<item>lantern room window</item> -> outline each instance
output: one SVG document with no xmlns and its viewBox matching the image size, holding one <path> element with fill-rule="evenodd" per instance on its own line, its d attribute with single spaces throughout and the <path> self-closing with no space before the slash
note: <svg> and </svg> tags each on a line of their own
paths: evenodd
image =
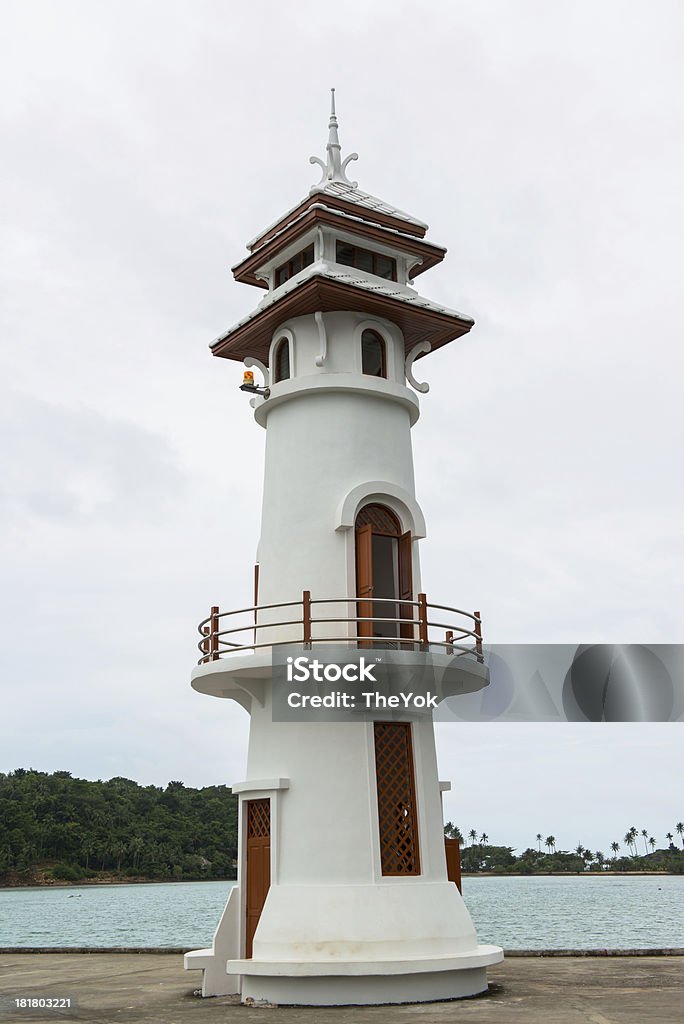
<svg viewBox="0 0 684 1024">
<path fill-rule="evenodd" d="M 281 338 L 276 345 L 274 356 L 274 374 L 273 383 L 277 383 L 289 379 L 291 375 L 290 368 L 290 358 L 289 343 L 287 338 Z"/>
<path fill-rule="evenodd" d="M 362 374 L 385 378 L 387 377 L 386 360 L 386 351 L 384 339 L 379 334 L 372 330 L 364 330 L 361 337 L 362 357 Z"/>
<path fill-rule="evenodd" d="M 276 268 L 275 273 L 275 285 L 277 287 L 284 283 L 300 271 L 314 262 L 314 246 L 312 244 L 305 249 L 299 252 L 288 261 Z"/>
<path fill-rule="evenodd" d="M 396 260 L 379 253 L 364 249 L 338 240 L 336 244 L 336 262 L 345 266 L 350 266 L 388 280 L 397 281 Z"/>
</svg>

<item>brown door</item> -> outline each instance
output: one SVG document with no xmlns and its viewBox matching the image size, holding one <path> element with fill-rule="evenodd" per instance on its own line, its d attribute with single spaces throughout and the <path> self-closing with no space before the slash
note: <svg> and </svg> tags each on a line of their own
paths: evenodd
<svg viewBox="0 0 684 1024">
<path fill-rule="evenodd" d="M 462 890 L 460 852 L 460 844 L 457 838 L 444 837 L 448 880 L 456 884 L 460 893 Z"/>
<path fill-rule="evenodd" d="M 373 612 L 373 602 L 367 599 L 373 597 L 372 571 L 372 525 L 367 524 L 358 528 L 356 532 L 356 560 L 357 582 L 357 596 L 362 599 L 358 603 L 358 614 L 361 619 L 371 620 Z M 358 636 L 371 638 L 373 634 L 373 621 L 358 621 Z M 361 646 L 369 646 L 371 645 L 361 641 Z"/>
<path fill-rule="evenodd" d="M 253 954 L 253 939 L 267 895 L 270 884 L 270 799 L 248 801 L 246 814 L 247 826 L 246 905 L 246 933 L 245 958 L 251 958 Z"/>
<path fill-rule="evenodd" d="M 399 539 L 399 581 L 400 597 L 402 601 L 413 602 L 412 557 L 412 536 L 410 532 L 406 532 Z M 411 604 L 401 604 L 399 614 L 402 619 L 412 620 L 416 619 L 415 610 Z M 400 636 L 405 639 L 414 639 L 415 635 L 413 625 L 403 623 L 400 628 Z M 410 644 L 400 646 L 410 649 Z"/>
<path fill-rule="evenodd" d="M 410 532 L 401 533 L 399 521 L 392 511 L 381 505 L 369 504 L 359 511 L 356 522 L 356 576 L 359 618 L 374 619 L 375 621 L 358 622 L 358 636 L 362 637 L 359 646 L 399 647 L 398 639 L 413 640 L 415 635 L 413 625 L 403 624 L 398 620 L 415 618 L 413 606 L 407 603 L 413 601 L 412 558 L 412 537 Z"/>
</svg>

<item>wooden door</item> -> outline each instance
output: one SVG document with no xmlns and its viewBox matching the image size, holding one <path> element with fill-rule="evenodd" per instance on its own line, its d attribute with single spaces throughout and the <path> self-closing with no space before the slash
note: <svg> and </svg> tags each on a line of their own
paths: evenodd
<svg viewBox="0 0 684 1024">
<path fill-rule="evenodd" d="M 246 931 L 245 958 L 251 958 L 253 954 L 253 939 L 270 885 L 270 799 L 248 801 L 246 812 L 247 842 L 246 887 Z"/>
<path fill-rule="evenodd" d="M 412 536 L 410 531 L 401 535 L 399 542 L 399 578 L 400 600 L 409 602 L 413 602 L 412 555 Z M 415 610 L 411 604 L 401 604 L 399 614 L 402 619 L 412 620 L 416 618 Z M 409 624 L 401 624 L 400 629 L 400 636 L 404 639 L 415 639 L 414 626 Z M 411 649 L 411 644 L 401 644 L 402 649 Z"/>
<path fill-rule="evenodd" d="M 373 614 L 373 602 L 367 599 L 373 597 L 372 566 L 372 540 L 373 532 L 371 524 L 366 524 L 356 529 L 356 556 L 357 596 L 362 599 L 357 602 L 358 609 L 357 614 L 362 618 L 370 620 Z M 357 625 L 358 636 L 371 638 L 373 634 L 373 621 L 359 621 Z M 360 646 L 371 646 L 371 642 L 361 641 Z"/>
<path fill-rule="evenodd" d="M 462 891 L 460 850 L 460 844 L 457 838 L 444 837 L 448 880 L 455 883 L 460 892 Z"/>
</svg>

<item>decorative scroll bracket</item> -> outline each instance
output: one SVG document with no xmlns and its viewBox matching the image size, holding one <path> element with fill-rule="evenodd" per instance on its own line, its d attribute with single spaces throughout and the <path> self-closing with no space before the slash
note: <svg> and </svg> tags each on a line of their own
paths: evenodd
<svg viewBox="0 0 684 1024">
<path fill-rule="evenodd" d="M 405 375 L 408 381 L 415 390 L 420 393 L 428 393 L 430 389 L 429 384 L 425 382 L 421 383 L 417 381 L 413 375 L 412 369 L 414 361 L 418 356 L 429 353 L 432 347 L 430 342 L 420 342 L 411 349 L 405 359 Z"/>
<path fill-rule="evenodd" d="M 325 362 L 327 355 L 327 334 L 322 312 L 315 312 L 314 315 L 318 329 L 320 345 L 320 349 L 319 353 L 315 358 L 315 365 L 320 368 Z"/>
</svg>

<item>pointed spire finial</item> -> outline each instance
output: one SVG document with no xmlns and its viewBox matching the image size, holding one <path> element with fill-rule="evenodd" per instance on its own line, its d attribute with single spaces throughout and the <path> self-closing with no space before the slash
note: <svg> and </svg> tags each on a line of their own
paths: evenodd
<svg viewBox="0 0 684 1024">
<path fill-rule="evenodd" d="M 338 125 L 335 106 L 335 88 L 331 88 L 331 106 L 329 124 L 329 135 L 326 150 L 326 162 L 315 156 L 310 157 L 310 163 L 319 165 L 323 173 L 320 181 L 310 191 L 317 190 L 328 183 L 335 181 L 344 183 L 356 188 L 359 183 L 349 181 L 346 176 L 345 171 L 348 164 L 352 161 L 358 159 L 358 154 L 354 152 L 341 161 L 341 147 L 338 135 Z"/>
</svg>

